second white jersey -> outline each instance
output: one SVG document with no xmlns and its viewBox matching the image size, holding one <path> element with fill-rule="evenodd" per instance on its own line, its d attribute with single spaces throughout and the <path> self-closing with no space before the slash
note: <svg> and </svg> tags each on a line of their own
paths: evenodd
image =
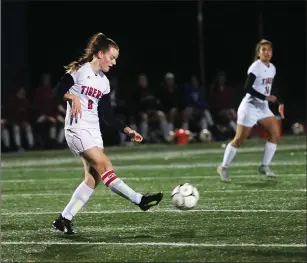
<svg viewBox="0 0 307 263">
<path fill-rule="evenodd" d="M 268 97 L 271 93 L 271 91 L 273 80 L 276 74 L 276 70 L 275 66 L 271 63 L 268 66 L 264 64 L 258 59 L 250 66 L 248 70 L 248 74 L 253 73 L 256 77 L 255 82 L 254 80 L 253 88 L 260 93 Z M 247 93 L 244 98 L 244 99 L 249 100 L 252 96 L 248 93 Z M 267 101 L 263 101 L 257 98 L 252 98 L 258 101 L 258 102 L 267 103 Z"/>
<path fill-rule="evenodd" d="M 98 103 L 102 96 L 110 92 L 110 86 L 108 78 L 101 72 L 95 74 L 92 69 L 90 63 L 87 63 L 83 65 L 75 72 L 70 73 L 74 80 L 74 85 L 69 89 L 68 93 L 74 94 L 80 98 L 82 114 L 81 118 L 76 119 L 71 119 L 71 107 L 69 103 L 67 103 L 67 109 L 65 121 L 65 129 L 99 129 Z"/>
</svg>

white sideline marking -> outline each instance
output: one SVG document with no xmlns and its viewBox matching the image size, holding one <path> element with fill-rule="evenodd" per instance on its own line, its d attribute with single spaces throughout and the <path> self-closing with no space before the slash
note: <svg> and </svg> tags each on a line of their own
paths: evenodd
<svg viewBox="0 0 307 263">
<path fill-rule="evenodd" d="M 233 193 L 246 192 L 250 193 L 250 192 L 254 193 L 261 192 L 306 192 L 306 189 L 289 189 L 291 190 L 283 189 L 253 189 L 249 190 L 245 189 L 226 189 L 222 190 L 210 190 L 198 191 L 201 193 Z M 4 198 L 18 198 L 22 197 L 25 198 L 37 196 L 70 196 L 73 194 L 71 193 L 58 193 L 55 192 L 51 193 L 32 193 L 20 194 L 16 193 L 8 194 L 2 194 L 1 197 Z M 104 196 L 104 198 L 112 197 L 109 194 L 105 193 L 104 194 L 100 193 L 96 193 L 95 196 Z M 172 192 L 173 191 L 163 191 L 164 194 L 168 194 Z"/>
<path fill-rule="evenodd" d="M 219 180 L 219 178 L 217 174 L 216 173 L 212 175 L 196 176 L 162 176 L 130 177 L 119 177 L 123 180 L 130 181 L 137 181 L 158 180 L 170 180 L 191 179 L 210 179 Z M 26 183 L 24 182 L 32 183 L 36 183 L 39 181 L 50 182 L 71 181 L 80 181 L 84 178 L 75 176 L 71 178 L 68 177 L 64 178 L 50 178 L 46 179 L 42 178 L 30 179 L 2 179 L 2 183 Z M 238 174 L 232 174 L 233 179 L 234 178 L 249 178 L 256 177 L 256 176 L 265 178 L 265 177 L 259 174 L 252 174 L 248 175 Z M 306 177 L 306 174 L 303 174 L 299 173 L 297 174 L 279 174 L 279 176 L 285 176 L 290 178 L 297 177 L 302 177 L 302 176 Z M 24 176 L 27 177 L 29 176 Z"/>
<path fill-rule="evenodd" d="M 148 211 L 145 213 L 187 213 L 210 212 L 217 212 L 250 213 L 257 213 L 261 212 L 268 213 L 306 213 L 306 210 L 278 210 L 274 209 L 270 210 L 266 209 L 242 209 L 238 210 L 234 209 L 195 209 L 187 211 L 183 211 L 176 209 L 157 209 L 155 210 Z M 139 210 L 104 210 L 100 211 L 83 211 L 78 214 L 113 214 L 134 213 L 144 213 L 143 211 Z M 61 213 L 62 211 L 53 212 L 49 211 L 36 212 L 32 211 L 34 212 L 3 212 L 0 214 L 3 216 L 12 216 L 35 215 L 47 215 L 51 214 L 56 215 Z"/>
<path fill-rule="evenodd" d="M 154 152 L 134 153 L 110 154 L 109 156 L 112 161 L 119 160 L 117 161 L 125 160 L 132 160 L 149 159 L 153 158 L 160 159 L 180 157 L 185 157 L 202 154 L 222 154 L 224 151 L 224 149 L 200 149 L 196 150 L 190 150 L 162 151 Z M 2 167 L 17 167 L 36 166 L 51 165 L 56 164 L 81 163 L 80 158 L 70 157 L 64 157 L 59 158 L 50 158 L 46 157 L 46 159 L 31 159 L 23 161 L 19 159 L 8 161 L 2 161 L 1 164 Z M 298 150 L 302 150 L 306 149 L 306 145 L 292 145 L 284 146 L 280 145 L 278 151 Z M 248 147 L 240 149 L 240 153 L 244 153 L 263 152 L 263 147 Z"/>
<path fill-rule="evenodd" d="M 273 244 L 275 243 L 267 244 L 245 243 L 234 244 L 230 243 L 231 244 L 223 243 L 215 243 L 217 244 L 209 243 L 190 243 L 156 242 L 137 242 L 133 243 L 123 242 L 125 243 L 107 242 L 51 242 L 53 241 L 45 242 L 3 242 L 2 240 L 1 245 L 99 245 L 122 246 L 156 246 L 179 247 L 306 247 L 306 244 Z"/>
<path fill-rule="evenodd" d="M 170 169 L 181 169 L 200 168 L 204 168 L 217 167 L 222 162 L 206 162 L 204 159 L 204 162 L 200 162 L 187 164 L 180 164 L 176 163 L 168 164 L 162 164 L 150 165 L 146 164 L 140 165 L 132 165 L 114 166 L 114 170 L 134 171 L 141 170 L 152 170 L 163 169 L 161 170 Z M 20 171 L 19 170 L 23 172 L 28 171 L 28 172 L 33 171 L 38 171 L 42 172 L 43 171 L 47 172 L 52 171 L 50 172 L 61 171 L 82 171 L 84 167 L 80 165 L 80 167 L 63 167 L 41 168 L 16 168 L 16 166 L 11 166 L 15 168 L 8 167 L 2 166 L 3 172 L 9 171 L 8 172 Z M 289 166 L 306 165 L 306 161 L 276 161 L 271 163 L 271 166 L 281 165 L 284 166 Z M 235 162 L 231 164 L 231 167 L 240 167 L 259 166 L 259 162 L 245 162 Z M 54 164 L 60 165 L 60 163 L 54 163 L 50 162 L 49 165 L 56 165 Z M 40 166 L 37 163 L 36 166 Z"/>
</svg>

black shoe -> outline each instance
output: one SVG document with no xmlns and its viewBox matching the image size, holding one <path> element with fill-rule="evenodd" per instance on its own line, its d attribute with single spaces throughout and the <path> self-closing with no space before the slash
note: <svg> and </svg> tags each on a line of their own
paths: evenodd
<svg viewBox="0 0 307 263">
<path fill-rule="evenodd" d="M 138 204 L 141 210 L 145 211 L 154 206 L 158 205 L 160 201 L 161 201 L 163 197 L 163 193 L 161 191 L 160 193 L 149 195 L 144 195 L 141 200 L 140 204 Z"/>
<path fill-rule="evenodd" d="M 64 232 L 64 234 L 68 234 L 69 235 L 74 234 L 74 232 L 72 228 L 73 224 L 72 224 L 71 220 L 69 220 L 65 218 L 60 214 L 60 215 L 52 224 L 53 228 L 58 230 L 62 232 Z"/>
</svg>

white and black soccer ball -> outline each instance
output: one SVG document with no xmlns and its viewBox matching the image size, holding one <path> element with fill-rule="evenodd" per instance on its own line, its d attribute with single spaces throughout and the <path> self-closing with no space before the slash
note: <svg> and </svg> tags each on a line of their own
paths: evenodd
<svg viewBox="0 0 307 263">
<path fill-rule="evenodd" d="M 171 195 L 173 204 L 177 209 L 184 210 L 188 210 L 192 209 L 197 205 L 199 198 L 199 193 L 196 187 L 193 185 L 189 183 L 184 183 L 186 184 L 182 184 L 175 187 Z"/>
<path fill-rule="evenodd" d="M 175 141 L 176 134 L 174 133 L 176 132 L 171 131 L 167 134 L 168 135 L 164 137 L 164 138 L 166 142 L 171 143 Z"/>
<path fill-rule="evenodd" d="M 199 138 L 201 142 L 211 142 L 212 140 L 212 134 L 208 129 L 204 129 L 202 130 L 201 130 L 199 134 Z"/>
<path fill-rule="evenodd" d="M 294 123 L 291 128 L 294 135 L 300 135 L 304 134 L 304 126 L 300 123 Z"/>
</svg>

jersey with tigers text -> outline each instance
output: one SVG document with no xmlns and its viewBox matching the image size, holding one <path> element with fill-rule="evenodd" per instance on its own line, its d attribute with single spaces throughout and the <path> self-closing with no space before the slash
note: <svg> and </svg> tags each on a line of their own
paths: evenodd
<svg viewBox="0 0 307 263">
<path fill-rule="evenodd" d="M 248 74 L 253 73 L 256 77 L 256 78 L 252 87 L 258 92 L 266 96 L 270 96 L 273 81 L 276 74 L 276 70 L 275 66 L 271 63 L 268 66 L 264 64 L 258 59 L 250 66 L 248 70 Z M 245 95 L 245 99 L 250 100 L 252 96 L 248 93 Z M 257 100 L 258 102 L 267 103 L 267 101 L 263 101 L 257 98 L 252 98 Z"/>
<path fill-rule="evenodd" d="M 110 86 L 108 78 L 101 72 L 95 74 L 89 62 L 83 65 L 75 72 L 70 73 L 74 80 L 74 85 L 69 89 L 68 93 L 74 94 L 80 98 L 82 115 L 76 119 L 71 119 L 71 105 L 67 102 L 67 109 L 65 121 L 65 129 L 73 129 L 77 128 L 84 129 L 99 129 L 98 104 L 99 101 L 102 96 L 110 92 Z"/>
</svg>

